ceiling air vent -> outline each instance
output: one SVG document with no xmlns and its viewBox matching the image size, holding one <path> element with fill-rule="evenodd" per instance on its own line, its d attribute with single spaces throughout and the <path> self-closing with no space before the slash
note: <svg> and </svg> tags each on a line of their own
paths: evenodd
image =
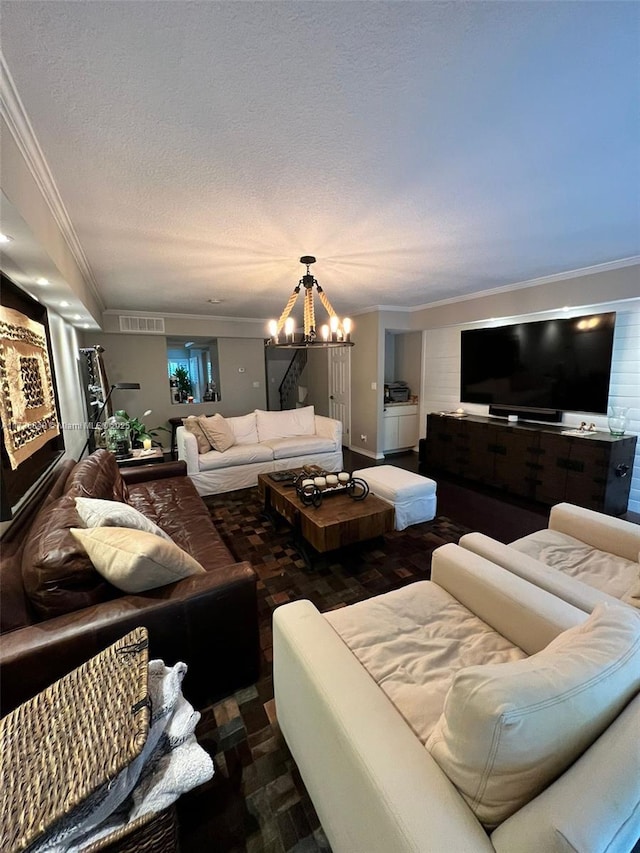
<svg viewBox="0 0 640 853">
<path fill-rule="evenodd" d="M 148 317 L 119 315 L 120 332 L 131 333 L 156 334 L 165 334 L 165 322 L 164 318 L 156 318 Z"/>
</svg>

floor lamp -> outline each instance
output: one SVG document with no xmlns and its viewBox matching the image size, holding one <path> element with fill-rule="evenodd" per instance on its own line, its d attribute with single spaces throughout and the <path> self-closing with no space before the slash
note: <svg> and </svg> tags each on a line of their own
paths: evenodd
<svg viewBox="0 0 640 853">
<path fill-rule="evenodd" d="M 84 446 L 80 454 L 79 459 L 81 459 L 88 448 L 91 438 L 92 431 L 99 422 L 102 415 L 105 410 L 114 390 L 140 390 L 140 383 L 129 383 L 123 382 L 121 383 L 116 383 L 111 385 L 108 393 L 96 417 L 92 422 L 90 433 Z"/>
</svg>

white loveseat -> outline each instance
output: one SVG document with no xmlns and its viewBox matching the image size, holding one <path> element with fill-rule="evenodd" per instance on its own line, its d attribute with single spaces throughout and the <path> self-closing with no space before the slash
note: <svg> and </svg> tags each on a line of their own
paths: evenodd
<svg viewBox="0 0 640 853">
<path fill-rule="evenodd" d="M 548 527 L 506 545 L 479 533 L 471 533 L 462 537 L 459 544 L 560 597 L 588 613 L 600 602 L 619 600 L 640 609 L 640 525 L 567 503 L 562 503 L 553 507 L 550 513 Z"/>
<path fill-rule="evenodd" d="M 335 853 L 492 853 L 629 853 L 640 833 L 640 782 L 637 728 L 640 709 L 640 613 L 617 603 L 600 607 L 608 621 L 608 636 L 595 645 L 605 658 L 608 675 L 587 676 L 585 690 L 598 689 L 593 706 L 584 690 L 563 682 L 554 701 L 529 695 L 529 705 L 497 699 L 498 722 L 480 737 L 463 718 L 479 691 L 469 688 L 464 679 L 495 678 L 501 668 L 548 666 L 570 641 L 584 644 L 571 657 L 570 668 L 585 661 L 584 643 L 592 639 L 586 626 L 602 613 L 591 615 L 472 553 L 448 544 L 434 553 L 432 581 L 415 583 L 390 593 L 321 615 L 308 600 L 284 605 L 274 612 L 274 683 L 277 719 Z M 497 782 L 505 787 L 508 798 L 518 785 L 496 765 L 504 743 L 509 743 L 538 785 L 536 794 L 493 828 L 485 828 L 474 810 L 477 804 L 459 788 L 466 775 L 481 793 Z M 449 724 L 453 742 L 469 749 L 471 766 L 454 759 L 449 777 L 441 748 Z M 586 727 L 591 731 L 567 766 L 565 744 Z M 607 656 L 622 623 L 624 665 Z M 541 790 L 539 772 L 561 757 Z M 566 661 L 552 671 L 551 683 L 566 676 Z M 609 720 L 603 720 L 597 706 L 603 700 L 609 705 Z M 550 756 L 538 758 L 537 732 Z M 521 671 L 525 691 L 532 689 L 529 675 Z M 474 774 L 475 750 L 485 756 Z M 627 670 L 624 684 L 617 681 L 621 666 Z M 457 738 L 454 731 L 456 712 L 461 716 Z"/>
<path fill-rule="evenodd" d="M 187 473 L 200 495 L 216 494 L 257 485 L 258 474 L 284 470 L 308 464 L 316 464 L 329 471 L 341 471 L 343 465 L 342 442 L 342 425 L 339 421 L 315 414 L 313 406 L 282 411 L 267 411 L 257 410 L 247 415 L 223 419 L 234 434 L 234 444 L 222 453 L 213 449 L 199 454 L 196 436 L 179 426 L 176 433 L 178 457 L 187 463 Z"/>
</svg>

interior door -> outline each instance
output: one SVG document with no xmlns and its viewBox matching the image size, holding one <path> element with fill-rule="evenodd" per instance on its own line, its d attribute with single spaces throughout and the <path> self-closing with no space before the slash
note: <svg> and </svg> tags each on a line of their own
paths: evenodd
<svg viewBox="0 0 640 853">
<path fill-rule="evenodd" d="M 329 416 L 342 422 L 343 444 L 350 445 L 350 359 L 351 347 L 336 347 L 328 350 L 329 356 L 328 362 L 329 374 Z"/>
</svg>

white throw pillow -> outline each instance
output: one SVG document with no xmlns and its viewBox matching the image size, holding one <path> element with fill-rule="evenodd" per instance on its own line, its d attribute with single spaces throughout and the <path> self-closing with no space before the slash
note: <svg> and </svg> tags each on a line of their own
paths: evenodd
<svg viewBox="0 0 640 853">
<path fill-rule="evenodd" d="M 257 428 L 259 439 L 261 441 L 308 435 L 315 435 L 315 415 L 313 405 L 301 408 L 281 411 L 270 411 L 256 410 Z"/>
<path fill-rule="evenodd" d="M 185 551 L 171 541 L 167 541 L 147 532 L 118 527 L 97 527 L 89 529 L 70 528 L 70 532 L 86 551 L 96 570 L 115 587 L 129 593 L 135 593 L 163 586 L 194 574 L 205 573 L 203 567 Z"/>
<path fill-rule="evenodd" d="M 223 416 L 218 413 L 211 417 L 203 416 L 198 419 L 200 425 L 205 436 L 212 448 L 220 452 L 224 452 L 235 444 L 235 437 L 233 431 L 228 422 Z"/>
<path fill-rule="evenodd" d="M 258 435 L 256 425 L 256 416 L 254 412 L 243 416 L 227 418 L 227 422 L 231 428 L 235 437 L 235 444 L 240 445 L 255 444 L 259 443 Z"/>
<path fill-rule="evenodd" d="M 87 528 L 102 527 L 116 527 L 136 529 L 159 536 L 168 541 L 172 541 L 169 535 L 165 533 L 162 529 L 134 507 L 119 501 L 113 501 L 95 498 L 75 497 L 75 503 L 77 512 L 82 522 Z"/>
<path fill-rule="evenodd" d="M 488 828 L 495 827 L 542 791 L 582 754 L 608 726 L 640 688 L 640 613 L 622 604 L 599 604 L 585 622 L 562 633 L 540 652 L 522 661 L 469 667 L 457 672 L 445 701 L 444 711 L 425 746 L 465 799 L 480 821 Z"/>
</svg>

